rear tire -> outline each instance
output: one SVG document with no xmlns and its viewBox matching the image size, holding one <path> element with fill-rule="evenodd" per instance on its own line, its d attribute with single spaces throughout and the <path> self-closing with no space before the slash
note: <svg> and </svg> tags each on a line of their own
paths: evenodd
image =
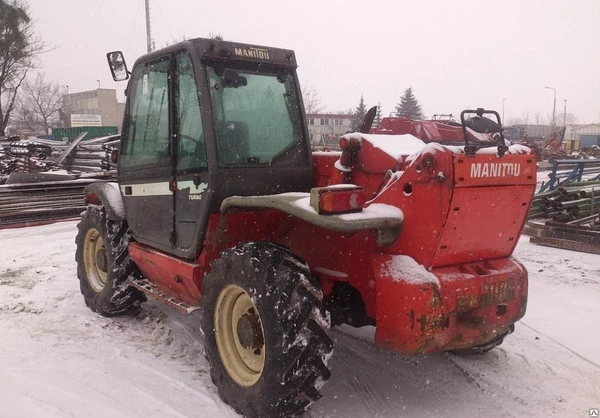
<svg viewBox="0 0 600 418">
<path fill-rule="evenodd" d="M 312 403 L 321 397 L 319 390 L 331 376 L 326 363 L 332 354 L 333 344 L 326 332 L 331 323 L 322 301 L 322 292 L 312 280 L 309 269 L 303 261 L 285 248 L 268 243 L 245 243 L 223 252 L 222 257 L 212 263 L 212 272 L 204 279 L 202 330 L 205 336 L 205 352 L 210 364 L 211 377 L 218 389 L 220 397 L 237 412 L 247 417 L 269 418 L 290 416 L 302 412 Z"/>
<path fill-rule="evenodd" d="M 75 241 L 77 245 L 76 256 L 78 277 L 80 282 L 80 289 L 86 304 L 91 310 L 104 316 L 131 315 L 137 315 L 141 309 L 141 303 L 147 300 L 143 293 L 127 284 L 128 277 L 139 272 L 128 253 L 128 246 L 131 236 L 126 222 L 113 221 L 107 218 L 105 210 L 102 206 L 88 206 L 78 226 L 79 231 Z"/>
</svg>

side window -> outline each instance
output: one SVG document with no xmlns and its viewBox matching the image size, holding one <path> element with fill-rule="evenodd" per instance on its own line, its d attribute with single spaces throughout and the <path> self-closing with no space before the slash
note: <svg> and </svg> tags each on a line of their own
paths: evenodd
<svg viewBox="0 0 600 418">
<path fill-rule="evenodd" d="M 176 77 L 178 88 L 176 99 L 177 108 L 178 128 L 177 136 L 178 140 L 178 154 L 177 169 L 182 170 L 196 168 L 207 168 L 207 163 L 205 145 L 198 93 L 191 58 L 186 54 L 180 54 L 176 56 Z"/>
<path fill-rule="evenodd" d="M 121 156 L 122 164 L 127 167 L 168 164 L 169 160 L 169 104 L 168 83 L 169 61 L 161 61 L 150 65 L 137 67 L 134 71 L 131 82 L 132 94 L 129 104 L 129 122 L 124 134 Z"/>
</svg>

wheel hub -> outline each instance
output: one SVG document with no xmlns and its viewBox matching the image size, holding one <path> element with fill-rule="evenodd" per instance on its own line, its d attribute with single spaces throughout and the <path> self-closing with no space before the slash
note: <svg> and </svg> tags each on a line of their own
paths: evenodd
<svg viewBox="0 0 600 418">
<path fill-rule="evenodd" d="M 249 294 L 241 287 L 231 283 L 223 289 L 219 295 L 215 306 L 214 321 L 216 345 L 223 365 L 229 375 L 237 384 L 247 387 L 254 385 L 260 379 L 265 363 L 265 336 L 259 312 Z"/>
<path fill-rule="evenodd" d="M 102 292 L 106 285 L 108 274 L 108 263 L 106 249 L 101 233 L 96 228 L 89 228 L 84 239 L 83 252 L 83 258 L 87 279 L 92 289 L 97 293 Z"/>
<path fill-rule="evenodd" d="M 252 313 L 243 315 L 238 321 L 237 330 L 238 338 L 242 346 L 247 349 L 260 349 L 264 344 L 264 338 L 262 332 L 262 327 L 258 315 Z"/>
<path fill-rule="evenodd" d="M 105 248 L 101 248 L 97 250 L 96 255 L 96 264 L 99 270 L 103 272 L 107 272 L 107 265 L 106 250 Z"/>
</svg>

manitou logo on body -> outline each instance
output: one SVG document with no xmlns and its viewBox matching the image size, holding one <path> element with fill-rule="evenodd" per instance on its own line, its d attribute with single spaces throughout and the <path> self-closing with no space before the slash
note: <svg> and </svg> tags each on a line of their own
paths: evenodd
<svg viewBox="0 0 600 418">
<path fill-rule="evenodd" d="M 270 60 L 269 51 L 266 49 L 252 47 L 250 48 L 234 48 L 234 52 L 236 56 L 239 56 L 247 58 L 256 58 L 266 60 Z"/>
<path fill-rule="evenodd" d="M 519 177 L 521 170 L 521 165 L 518 163 L 476 163 L 471 165 L 471 177 L 475 178 L 492 177 Z"/>
</svg>

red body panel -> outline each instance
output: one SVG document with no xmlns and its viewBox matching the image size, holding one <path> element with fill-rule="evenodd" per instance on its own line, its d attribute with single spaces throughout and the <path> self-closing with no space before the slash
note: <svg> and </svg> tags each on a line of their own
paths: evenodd
<svg viewBox="0 0 600 418">
<path fill-rule="evenodd" d="M 136 243 L 129 244 L 129 254 L 146 278 L 150 279 L 156 286 L 162 290 L 171 294 L 185 302 L 193 305 L 197 303 L 201 296 L 201 288 L 202 266 L 194 263 L 189 263 L 146 246 Z"/>
<path fill-rule="evenodd" d="M 515 185 L 524 186 L 530 185 L 535 187 L 536 183 L 536 163 L 533 156 L 521 155 L 506 155 L 499 159 L 496 155 L 484 154 L 474 157 L 456 156 L 455 170 L 456 174 L 456 187 L 507 186 Z"/>
<path fill-rule="evenodd" d="M 431 262 L 431 267 L 436 267 L 469 262 L 475 260 L 485 260 L 506 257 L 512 253 L 517 242 L 523 225 L 523 221 L 526 217 L 533 192 L 533 186 L 526 188 L 518 186 L 501 186 L 481 188 L 456 188 L 452 197 L 450 213 L 441 234 L 435 255 Z"/>
<path fill-rule="evenodd" d="M 220 256 L 220 251 L 246 241 L 268 241 L 287 246 L 307 262 L 315 276 L 320 278 L 325 298 L 329 296 L 335 282 L 347 282 L 359 292 L 364 303 L 367 316 L 377 321 L 376 342 L 384 347 L 407 354 L 470 347 L 488 342 L 523 316 L 526 307 L 527 273 L 523 267 L 510 258 L 524 223 L 535 185 L 535 160 L 532 154 L 506 155 L 502 158 L 486 154 L 469 157 L 440 146 L 428 145 L 423 152 L 409 160 L 404 156 L 397 160 L 363 140 L 352 170 L 339 170 L 333 165 L 340 157 L 339 153 L 319 153 L 314 156 L 316 186 L 341 183 L 355 184 L 363 187 L 369 196 L 376 195 L 367 205 L 375 203 L 387 204 L 401 209 L 404 215 L 404 228 L 395 244 L 385 247 L 377 246 L 376 231 L 366 230 L 350 235 L 321 228 L 276 210 L 232 211 L 225 214 L 212 214 L 209 220 L 202 251 L 195 263 L 181 261 L 136 244 L 131 244 L 130 253 L 146 276 L 164 290 L 170 291 L 185 301 L 197 303 L 202 285 L 202 277 L 210 271 L 210 262 Z M 415 272 L 391 271 L 383 267 L 399 256 L 409 257 L 431 280 L 421 282 L 410 275 Z M 387 170 L 396 171 L 390 180 L 383 177 Z M 490 165 L 495 163 L 510 164 L 511 169 Z"/>
<path fill-rule="evenodd" d="M 334 163 L 340 158 L 341 152 L 319 152 L 317 153 L 313 153 L 314 179 L 314 187 L 323 187 L 329 185 L 331 177 L 334 171 Z"/>
<path fill-rule="evenodd" d="M 484 344 L 505 331 L 525 314 L 527 299 L 527 273 L 521 265 L 510 259 L 493 260 L 431 270 L 440 283 L 414 284 L 413 278 L 387 274 L 380 267 L 393 256 L 380 256 L 373 259 L 374 269 L 381 272 L 377 281 L 377 325 L 375 341 L 378 345 L 407 354 L 425 353 L 443 350 L 459 349 Z"/>
</svg>

